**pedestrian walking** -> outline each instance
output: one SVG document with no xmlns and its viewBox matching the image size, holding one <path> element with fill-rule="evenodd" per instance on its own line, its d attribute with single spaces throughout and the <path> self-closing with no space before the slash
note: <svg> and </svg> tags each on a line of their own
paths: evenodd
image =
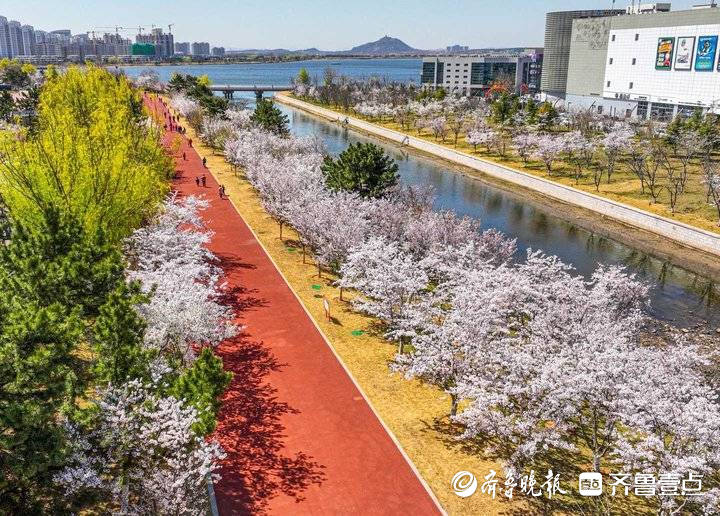
<svg viewBox="0 0 720 516">
<path fill-rule="evenodd" d="M 218 188 L 218 192 L 220 199 L 223 199 L 223 190 L 222 186 L 219 186 Z"/>
<path fill-rule="evenodd" d="M 200 178 L 196 176 L 195 180 L 196 184 L 196 186 L 200 187 Z"/>
<path fill-rule="evenodd" d="M 221 197 L 225 198 L 226 196 L 225 186 L 223 185 L 221 185 Z"/>
<path fill-rule="evenodd" d="M 207 168 L 206 165 L 207 160 L 206 157 L 203 157 L 202 164 L 203 162 L 203 167 Z"/>
<path fill-rule="evenodd" d="M 183 151 L 183 160 L 185 161 L 187 160 L 186 155 L 185 151 L 184 153 Z"/>
<path fill-rule="evenodd" d="M 189 139 L 188 142 L 190 147 L 192 147 L 192 139 Z"/>
<path fill-rule="evenodd" d="M 204 174 L 201 179 L 202 185 L 204 187 L 206 187 L 206 177 Z"/>
</svg>

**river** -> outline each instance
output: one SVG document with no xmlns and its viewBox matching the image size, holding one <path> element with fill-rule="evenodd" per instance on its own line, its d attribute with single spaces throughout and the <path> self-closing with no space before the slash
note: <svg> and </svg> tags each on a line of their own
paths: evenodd
<svg viewBox="0 0 720 516">
<path fill-rule="evenodd" d="M 338 154 L 354 141 L 373 142 L 383 147 L 397 161 L 402 180 L 408 184 L 431 185 L 436 192 L 436 209 L 448 209 L 479 219 L 485 228 L 495 228 L 518 241 L 518 253 L 521 257 L 529 247 L 554 254 L 575 267 L 578 272 L 587 276 L 601 263 L 623 265 L 652 286 L 650 296 L 650 312 L 654 317 L 682 326 L 701 324 L 714 328 L 720 326 L 720 287 L 704 276 L 659 259 L 611 239 L 598 236 L 555 215 L 547 208 L 533 203 L 521 195 L 466 176 L 437 160 L 401 150 L 396 146 L 342 127 L 283 105 L 277 105 L 289 116 L 292 133 L 299 135 L 317 135 L 324 141 L 329 153 Z M 419 77 L 419 60 L 400 59 L 394 60 L 370 59 L 366 60 L 314 61 L 275 64 L 166 66 L 155 68 L 165 81 L 172 72 L 207 74 L 215 84 L 231 83 L 242 84 L 285 82 L 304 66 L 312 76 L 321 77 L 326 66 L 332 66 L 337 72 L 360 78 L 380 74 L 394 80 L 408 81 Z M 128 75 L 138 75 L 144 68 L 126 68 Z M 246 97 L 251 104 L 253 99 L 251 94 Z"/>
</svg>

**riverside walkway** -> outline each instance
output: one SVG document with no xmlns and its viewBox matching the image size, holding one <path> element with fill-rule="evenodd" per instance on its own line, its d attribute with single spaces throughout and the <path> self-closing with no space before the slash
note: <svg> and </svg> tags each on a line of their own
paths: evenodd
<svg viewBox="0 0 720 516">
<path fill-rule="evenodd" d="M 222 479 L 214 486 L 220 515 L 251 514 L 440 514 L 441 510 L 336 357 L 318 329 L 269 257 L 229 200 L 219 198 L 217 183 L 194 148 L 183 137 L 173 187 L 182 195 L 204 196 L 211 206 L 202 214 L 208 228 L 215 233 L 208 247 L 220 258 L 228 286 L 227 302 L 236 308 L 237 324 L 245 326 L 242 334 L 220 344 L 216 350 L 234 377 L 224 397 L 214 438 L 220 442 L 227 454 L 220 472 Z M 146 105 L 162 117 L 166 109 L 159 101 L 146 98 Z M 205 175 L 206 187 L 196 185 L 195 178 Z M 168 133 L 165 138 L 168 145 L 178 133 Z"/>
</svg>

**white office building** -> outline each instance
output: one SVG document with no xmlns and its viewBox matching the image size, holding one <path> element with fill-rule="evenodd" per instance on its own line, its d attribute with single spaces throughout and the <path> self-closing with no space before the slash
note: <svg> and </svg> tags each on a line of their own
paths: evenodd
<svg viewBox="0 0 720 516">
<path fill-rule="evenodd" d="M 510 82 L 517 93 L 539 92 L 543 58 L 543 49 L 527 49 L 523 53 L 516 55 L 466 55 L 429 57 L 423 58 L 421 78 L 421 85 L 433 88 L 441 87 L 449 92 L 472 96 L 484 94 L 494 81 L 501 80 Z"/>
<path fill-rule="evenodd" d="M 669 12 L 669 4 L 640 4 L 622 15 L 600 18 L 578 19 L 573 21 L 571 44 L 566 90 L 563 100 L 568 107 L 592 108 L 598 112 L 619 117 L 641 117 L 667 120 L 678 114 L 690 114 L 696 110 L 720 113 L 720 51 L 720 8 L 701 6 L 688 10 Z"/>
</svg>

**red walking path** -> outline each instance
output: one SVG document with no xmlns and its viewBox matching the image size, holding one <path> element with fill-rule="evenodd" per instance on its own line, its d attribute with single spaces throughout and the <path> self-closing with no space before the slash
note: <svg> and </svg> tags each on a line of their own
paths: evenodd
<svg viewBox="0 0 720 516">
<path fill-rule="evenodd" d="M 177 177 L 173 185 L 181 194 L 206 196 L 211 206 L 202 214 L 208 226 L 215 233 L 209 247 L 220 258 L 229 287 L 228 302 L 236 306 L 237 323 L 244 326 L 243 334 L 220 344 L 217 349 L 227 369 L 235 374 L 224 399 L 215 436 L 227 453 L 215 490 L 219 512 L 223 515 L 257 513 L 294 514 L 437 514 L 441 512 L 405 457 L 381 423 L 263 248 L 230 202 L 219 198 L 218 185 L 195 150 L 184 140 L 180 153 L 185 152 L 188 160 L 177 159 Z M 148 106 L 163 115 L 165 109 L 158 100 L 146 99 Z M 196 186 L 195 177 L 206 176 L 207 187 Z M 175 136 L 166 134 L 166 143 Z"/>
</svg>

